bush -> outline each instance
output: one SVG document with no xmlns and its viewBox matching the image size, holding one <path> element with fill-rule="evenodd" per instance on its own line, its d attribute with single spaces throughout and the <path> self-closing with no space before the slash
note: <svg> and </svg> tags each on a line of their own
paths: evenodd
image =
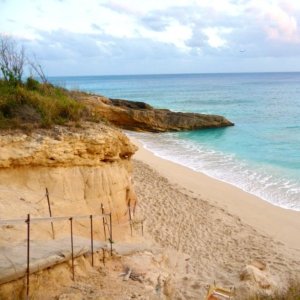
<svg viewBox="0 0 300 300">
<path fill-rule="evenodd" d="M 40 85 L 40 83 L 32 77 L 28 77 L 26 81 L 26 84 L 25 84 L 27 88 L 27 89 L 32 90 L 38 90 L 38 89 Z"/>
<path fill-rule="evenodd" d="M 49 127 L 55 124 L 59 124 L 62 125 L 67 123 L 80 121 L 85 115 L 85 107 L 81 104 L 69 96 L 68 92 L 61 88 L 55 87 L 50 84 L 42 84 L 32 78 L 28 78 L 24 85 L 12 86 L 6 81 L 0 79 L 0 128 L 6 128 L 23 127 L 27 125 L 38 127 Z"/>
</svg>

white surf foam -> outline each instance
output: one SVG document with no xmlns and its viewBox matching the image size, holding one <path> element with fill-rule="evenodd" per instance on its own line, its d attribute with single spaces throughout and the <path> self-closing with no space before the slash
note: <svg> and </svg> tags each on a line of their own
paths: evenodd
<svg viewBox="0 0 300 300">
<path fill-rule="evenodd" d="M 144 147 L 160 157 L 185 166 L 195 171 L 202 172 L 209 176 L 236 186 L 247 192 L 257 196 L 275 205 L 285 208 L 300 211 L 300 182 L 292 178 L 284 177 L 278 169 L 268 165 L 255 165 L 248 162 L 239 160 L 232 154 L 226 154 L 208 148 L 195 142 L 179 138 L 172 133 L 160 134 L 136 133 L 128 133 L 129 135 L 138 139 L 144 146 Z"/>
</svg>

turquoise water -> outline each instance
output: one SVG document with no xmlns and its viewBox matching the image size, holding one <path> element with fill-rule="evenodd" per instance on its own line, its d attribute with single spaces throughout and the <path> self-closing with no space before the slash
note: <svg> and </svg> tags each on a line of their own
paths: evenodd
<svg viewBox="0 0 300 300">
<path fill-rule="evenodd" d="M 167 108 L 176 111 L 184 111 L 217 114 L 223 115 L 235 123 L 235 127 L 176 133 L 154 134 L 135 134 L 147 147 L 158 155 L 237 186 L 274 204 L 299 211 L 300 209 L 300 73 L 254 73 L 252 74 L 193 74 L 171 75 L 117 76 L 71 77 L 51 78 L 52 81 L 68 88 L 79 89 L 108 96 L 108 97 L 144 101 L 156 107 Z"/>
</svg>

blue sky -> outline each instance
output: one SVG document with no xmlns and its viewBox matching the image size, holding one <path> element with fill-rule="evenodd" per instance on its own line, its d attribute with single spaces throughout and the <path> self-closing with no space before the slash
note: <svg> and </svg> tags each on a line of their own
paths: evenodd
<svg viewBox="0 0 300 300">
<path fill-rule="evenodd" d="M 12 36 L 24 45 L 28 54 L 35 53 L 48 75 L 89 75 L 181 73 L 244 72 L 300 71 L 300 1 L 294 0 L 130 0 L 123 1 L 80 0 L 0 0 L 0 33 Z"/>
</svg>

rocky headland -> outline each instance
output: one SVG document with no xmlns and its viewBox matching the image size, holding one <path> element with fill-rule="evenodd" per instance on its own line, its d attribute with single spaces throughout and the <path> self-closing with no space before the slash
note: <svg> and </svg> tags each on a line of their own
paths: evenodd
<svg viewBox="0 0 300 300">
<path fill-rule="evenodd" d="M 144 102 L 137 102 L 126 100 L 116 99 L 112 99 L 102 96 L 90 95 L 82 93 L 79 98 L 82 102 L 89 106 L 104 119 L 119 127 L 129 130 L 140 131 L 158 132 L 190 130 L 225 127 L 234 125 L 233 123 L 222 116 L 216 115 L 211 115 L 192 113 L 175 112 L 167 109 L 157 109 Z"/>
</svg>

